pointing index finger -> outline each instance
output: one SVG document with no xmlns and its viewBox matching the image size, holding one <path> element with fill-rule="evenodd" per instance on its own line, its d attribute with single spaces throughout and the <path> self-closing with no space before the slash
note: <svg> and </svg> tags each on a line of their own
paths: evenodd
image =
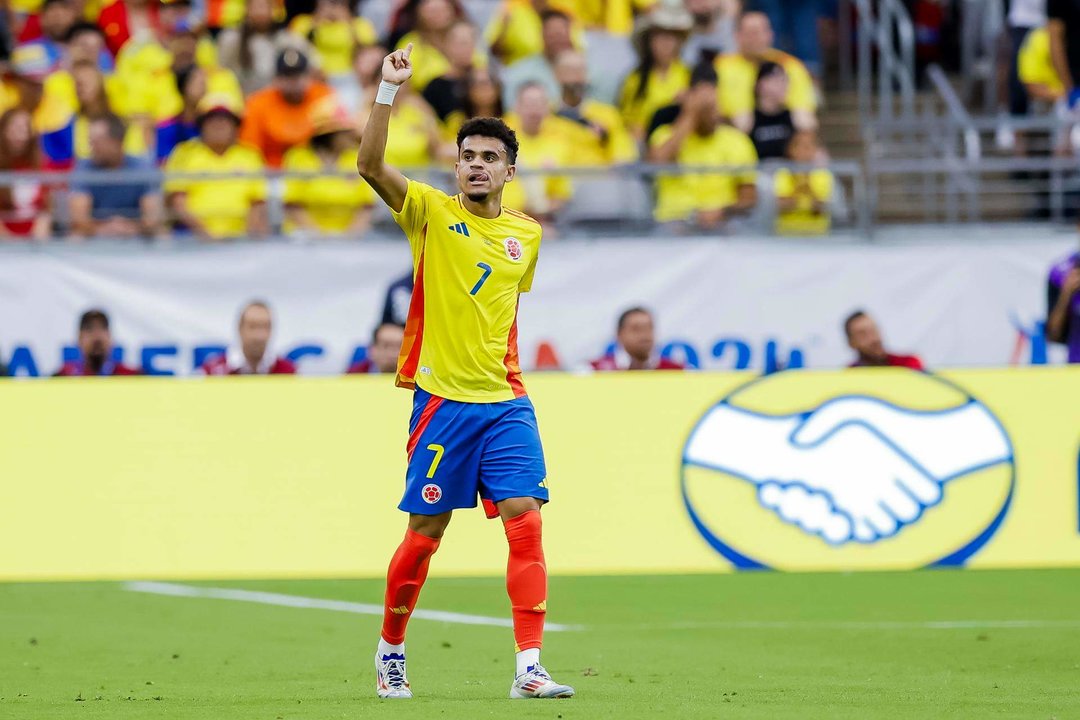
<svg viewBox="0 0 1080 720">
<path fill-rule="evenodd" d="M 406 46 L 402 51 L 402 55 L 403 59 L 408 60 L 410 56 L 413 49 L 413 43 L 411 42 L 406 45 Z"/>
</svg>

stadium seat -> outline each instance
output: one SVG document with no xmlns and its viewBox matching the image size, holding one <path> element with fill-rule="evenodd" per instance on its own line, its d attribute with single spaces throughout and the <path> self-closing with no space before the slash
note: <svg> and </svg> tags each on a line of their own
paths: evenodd
<svg viewBox="0 0 1080 720">
<path fill-rule="evenodd" d="M 621 85 L 625 78 L 633 69 L 638 61 L 632 45 L 626 38 L 604 32 L 591 31 L 586 33 L 586 56 L 589 69 L 589 79 L 591 95 L 599 101 L 611 104 L 616 103 Z"/>
<path fill-rule="evenodd" d="M 582 177 L 573 179 L 574 195 L 560 215 L 560 222 L 571 224 L 581 228 L 596 230 L 612 229 L 625 230 L 640 229 L 651 226 L 653 222 L 652 210 L 653 201 L 644 183 L 636 177 L 612 174 L 607 176 Z"/>
</svg>

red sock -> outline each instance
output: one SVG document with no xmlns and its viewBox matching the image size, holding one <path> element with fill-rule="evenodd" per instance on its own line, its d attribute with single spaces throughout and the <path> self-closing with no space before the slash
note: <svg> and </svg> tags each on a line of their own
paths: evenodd
<svg viewBox="0 0 1080 720">
<path fill-rule="evenodd" d="M 427 537 L 409 529 L 391 561 L 388 569 L 382 637 L 389 644 L 396 645 L 404 642 L 406 627 L 428 573 L 430 559 L 439 546 L 440 540 Z"/>
<path fill-rule="evenodd" d="M 509 546 L 509 555 L 507 571 L 507 589 L 511 602 L 515 639 L 518 651 L 541 647 L 546 609 L 547 573 L 542 544 L 542 525 L 540 511 L 530 511 L 506 521 L 504 527 Z"/>
</svg>

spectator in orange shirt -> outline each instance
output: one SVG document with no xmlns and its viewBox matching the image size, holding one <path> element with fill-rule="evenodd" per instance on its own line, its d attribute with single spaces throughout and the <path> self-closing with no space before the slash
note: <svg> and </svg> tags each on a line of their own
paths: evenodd
<svg viewBox="0 0 1080 720">
<path fill-rule="evenodd" d="M 313 135 L 311 111 L 319 100 L 333 93 L 331 88 L 313 78 L 308 58 L 295 48 L 287 48 L 278 55 L 274 84 L 248 97 L 240 141 L 261 151 L 268 166 L 272 168 L 280 168 L 285 152 L 292 147 L 307 143 Z"/>
</svg>

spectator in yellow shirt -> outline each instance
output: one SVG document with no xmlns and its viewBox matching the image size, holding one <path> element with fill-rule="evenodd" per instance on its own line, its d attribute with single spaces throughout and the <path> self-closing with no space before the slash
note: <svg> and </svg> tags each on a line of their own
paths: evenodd
<svg viewBox="0 0 1080 720">
<path fill-rule="evenodd" d="M 351 81 L 352 61 L 356 47 L 374 45 L 377 41 L 377 33 L 370 20 L 354 15 L 349 0 L 317 0 L 313 15 L 297 15 L 289 25 L 289 31 L 312 45 L 316 52 L 319 66 L 332 86 Z"/>
<path fill-rule="evenodd" d="M 558 11 L 573 19 L 577 8 L 578 0 L 563 0 L 559 3 L 548 0 L 504 0 L 485 29 L 484 38 L 493 56 L 508 67 L 526 58 L 540 54 L 544 51 L 543 24 L 543 14 L 553 11 Z M 572 31 L 576 45 L 580 47 L 583 41 L 582 29 L 575 25 Z"/>
<path fill-rule="evenodd" d="M 715 60 L 719 80 L 718 100 L 723 117 L 736 118 L 752 115 L 755 107 L 755 84 L 760 64 L 767 61 L 780 65 L 785 71 L 789 82 L 786 104 L 797 127 L 816 127 L 817 94 L 812 79 L 804 64 L 796 58 L 773 47 L 774 35 L 768 17 L 762 12 L 747 12 L 740 19 L 735 33 L 739 52 L 723 54 Z"/>
<path fill-rule="evenodd" d="M 788 157 L 791 162 L 805 167 L 793 169 L 781 168 L 774 176 L 774 189 L 778 210 L 776 232 L 783 235 L 821 235 L 829 233 L 831 222 L 829 204 L 834 194 L 834 177 L 828 169 L 822 168 L 807 170 L 805 166 L 815 162 L 821 151 L 814 131 L 800 131 L 793 136 L 788 147 Z"/>
<path fill-rule="evenodd" d="M 505 120 L 516 132 L 519 148 L 516 165 L 518 172 L 512 183 L 506 185 L 503 200 L 506 206 L 523 211 L 543 223 L 551 222 L 573 193 L 568 177 L 550 174 L 531 174 L 531 171 L 550 171 L 573 165 L 575 149 L 570 145 L 566 125 L 570 122 L 552 114 L 550 101 L 542 85 L 533 83 L 521 88 L 514 110 Z"/>
<path fill-rule="evenodd" d="M 1064 85 L 1054 66 L 1051 55 L 1049 34 L 1046 27 L 1030 30 L 1020 50 L 1017 62 L 1019 78 L 1031 99 L 1048 103 L 1055 102 L 1064 95 Z"/>
<path fill-rule="evenodd" d="M 475 65 L 474 60 L 477 49 L 477 30 L 471 23 L 460 21 L 454 24 L 448 32 L 445 53 L 448 63 L 447 71 L 438 77 L 429 82 L 422 93 L 424 98 L 435 112 L 440 121 L 444 122 L 452 113 L 462 111 L 468 82 Z"/>
<path fill-rule="evenodd" d="M 555 115 L 572 122 L 568 127 L 571 132 L 570 140 L 575 148 L 575 163 L 585 166 L 599 166 L 635 162 L 638 158 L 637 147 L 616 107 L 587 98 L 587 64 L 584 55 L 574 50 L 567 50 L 558 56 L 555 63 L 555 75 L 560 87 L 560 103 Z"/>
<path fill-rule="evenodd" d="M 315 133 L 308 145 L 291 148 L 284 156 L 283 170 L 290 173 L 324 173 L 313 177 L 291 177 L 286 180 L 284 194 L 287 233 L 310 235 L 345 235 L 358 238 L 369 227 L 371 211 L 375 198 L 370 186 L 355 174 L 357 146 L 354 128 L 345 110 L 332 98 L 327 98 L 314 111 L 312 122 Z"/>
<path fill-rule="evenodd" d="M 264 172 L 264 163 L 258 151 L 238 143 L 241 110 L 230 95 L 208 95 L 203 99 L 199 121 L 199 137 L 182 143 L 174 150 L 165 166 L 167 179 L 164 185 L 167 201 L 178 221 L 202 241 L 212 241 L 265 235 L 268 230 L 266 209 L 267 181 L 257 176 Z M 253 177 L 227 178 L 182 178 L 174 176 L 181 173 L 222 174 L 248 173 Z"/>
<path fill-rule="evenodd" d="M 681 48 L 692 26 L 692 18 L 682 5 L 663 4 L 656 7 L 651 13 L 640 20 L 633 37 L 639 58 L 639 64 L 623 83 L 620 95 L 619 106 L 625 122 L 636 138 L 644 139 L 647 126 L 655 111 L 675 101 L 690 83 L 690 71 L 680 58 Z"/>
<path fill-rule="evenodd" d="M 691 86 L 681 102 L 678 114 L 673 123 L 659 126 L 649 139 L 649 159 L 654 162 L 668 164 L 675 163 L 692 168 L 676 176 L 664 175 L 657 179 L 657 203 L 654 216 L 658 222 L 679 222 L 701 230 L 718 230 L 732 216 L 750 211 L 757 204 L 756 171 L 757 157 L 751 140 L 739 130 L 722 123 L 716 103 L 717 79 L 715 71 L 709 63 L 703 63 L 695 68 Z M 730 169 L 726 172 L 701 172 L 701 166 Z"/>
<path fill-rule="evenodd" d="M 75 119 L 74 133 L 75 153 L 77 159 L 90 158 L 89 126 L 92 120 L 110 115 L 124 116 L 123 95 L 124 87 L 113 78 L 106 78 L 95 62 L 81 61 L 73 65 L 71 72 L 78 104 L 78 112 Z M 147 136 L 148 131 L 145 125 L 133 123 L 127 127 L 123 145 L 124 152 L 131 157 L 140 158 L 146 156 L 148 151 Z"/>
</svg>

